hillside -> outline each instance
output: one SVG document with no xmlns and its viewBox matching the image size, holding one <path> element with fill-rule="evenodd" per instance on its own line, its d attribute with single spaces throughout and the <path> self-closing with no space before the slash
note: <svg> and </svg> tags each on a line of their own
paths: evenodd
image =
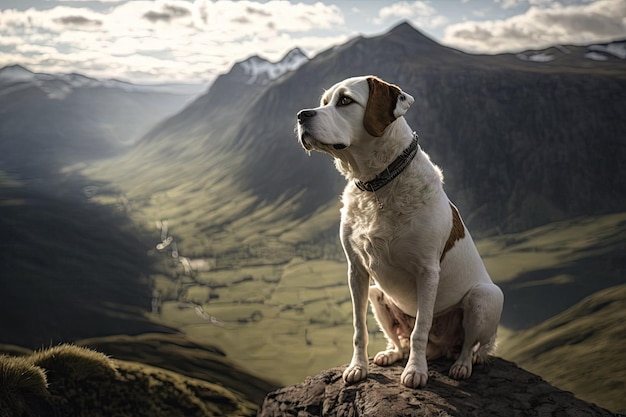
<svg viewBox="0 0 626 417">
<path fill-rule="evenodd" d="M 193 96 L 201 92 L 202 86 L 183 85 L 179 86 L 139 86 L 112 80 L 98 80 L 77 74 L 63 74 L 57 75 L 34 73 L 22 67 L 16 65 L 0 68 L 0 159 L 0 169 L 28 178 L 53 175 L 64 166 L 113 156 L 118 154 L 144 134 L 160 120 L 180 111 Z"/>
<path fill-rule="evenodd" d="M 197 379 L 187 377 L 159 368 L 132 362 L 113 360 L 98 352 L 70 345 L 62 345 L 22 357 L 0 356 L 0 417 L 24 416 L 50 417 L 62 415 L 67 417 L 88 415 L 93 416 L 161 416 L 166 417 L 255 416 L 256 406 L 244 397 L 219 385 Z"/>
<path fill-rule="evenodd" d="M 211 382 L 243 395 L 254 404 L 260 404 L 267 393 L 276 388 L 277 384 L 253 376 L 241 368 L 219 348 L 193 341 L 181 334 L 150 333 L 135 336 L 123 335 L 118 335 L 81 340 L 76 342 L 77 345 L 92 349 L 118 359 L 131 362 L 136 362 L 168 370 L 184 376 Z"/>
<path fill-rule="evenodd" d="M 325 155 L 308 158 L 296 142 L 293 130 L 297 110 L 314 105 L 324 88 L 349 75 L 373 73 L 398 84 L 417 98 L 406 119 L 419 132 L 421 145 L 444 170 L 448 194 L 459 207 L 474 236 L 483 236 L 487 266 L 508 293 L 503 322 L 507 329 L 519 330 L 532 327 L 568 308 L 594 292 L 615 284 L 623 274 L 622 250 L 623 217 L 597 216 L 608 213 L 623 213 L 626 203 L 626 186 L 621 179 L 626 146 L 621 139 L 626 128 L 620 109 L 626 105 L 625 59 L 604 51 L 607 60 L 598 61 L 587 56 L 603 46 L 563 47 L 519 55 L 475 56 L 440 46 L 405 23 L 387 34 L 372 38 L 359 38 L 327 51 L 270 82 L 248 83 L 244 62 L 236 65 L 182 112 L 158 125 L 125 155 L 85 169 L 82 174 L 110 183 L 91 201 L 105 203 L 127 198 L 126 213 L 153 233 L 154 257 L 160 271 L 151 277 L 162 306 L 158 319 L 199 340 L 219 340 L 222 348 L 256 374 L 270 375 L 286 384 L 341 361 L 350 352 L 351 311 L 341 250 L 337 242 L 338 198 L 344 182 Z M 384 342 L 372 325 L 372 350 Z M 552 54 L 552 60 L 529 59 L 536 54 Z M 273 362 L 278 356 L 286 365 L 278 369 Z M 576 224 L 590 222 L 588 229 Z"/>
<path fill-rule="evenodd" d="M 76 339 L 125 332 L 133 334 L 148 331 L 173 332 L 168 328 L 151 322 L 144 314 L 150 307 L 151 289 L 146 277 L 153 270 L 145 249 L 149 244 L 144 232 L 121 211 L 124 201 L 113 207 L 105 207 L 91 203 L 88 198 L 101 192 L 100 183 L 84 178 L 66 167 L 120 154 L 159 120 L 180 110 L 202 86 L 140 86 L 113 80 L 98 80 L 77 74 L 48 74 L 34 73 L 18 65 L 0 68 L 0 235 L 0 286 L 3 296 L 0 309 L 1 342 L 17 344 L 33 348 Z"/>
<path fill-rule="evenodd" d="M 125 333 L 133 334 L 147 331 L 172 332 L 169 328 L 151 322 L 144 314 L 150 307 L 151 288 L 146 276 L 152 270 L 151 261 L 144 249 L 148 244 L 143 232 L 121 213 L 111 208 L 90 204 L 86 199 L 84 184 L 71 181 L 58 183 L 48 180 L 17 180 L 0 172 L 0 232 L 3 238 L 0 242 L 0 286 L 2 294 L 0 305 L 0 343 L 8 343 L 33 348 L 89 337 Z"/>
<path fill-rule="evenodd" d="M 522 331 L 508 338 L 499 348 L 500 355 L 514 361 L 529 370 L 545 376 L 548 381 L 562 389 L 574 392 L 582 399 L 595 402 L 602 406 L 620 413 L 626 413 L 626 398 L 616 393 L 623 392 L 626 388 L 626 358 L 623 354 L 623 343 L 626 337 L 626 285 L 619 285 L 595 293 L 569 309 L 528 330 Z"/>
</svg>

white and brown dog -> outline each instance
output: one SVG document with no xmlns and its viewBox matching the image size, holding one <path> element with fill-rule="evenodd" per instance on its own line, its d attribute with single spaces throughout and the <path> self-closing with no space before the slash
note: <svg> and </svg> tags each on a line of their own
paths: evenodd
<svg viewBox="0 0 626 417">
<path fill-rule="evenodd" d="M 482 363 L 494 349 L 497 329 L 503 305 L 503 293 L 490 279 L 477 250 L 455 207 L 444 193 L 442 174 L 417 143 L 417 137 L 403 116 L 415 99 L 398 87 L 371 76 L 345 79 L 324 93 L 319 107 L 300 111 L 296 128 L 300 142 L 307 152 L 315 150 L 333 155 L 337 169 L 349 180 L 342 197 L 340 236 L 348 263 L 348 275 L 353 304 L 354 350 L 352 361 L 342 376 L 348 384 L 367 378 L 368 370 L 366 313 L 368 296 L 379 325 L 389 342 L 387 350 L 378 353 L 373 360 L 378 365 L 389 365 L 408 356 L 408 361 L 400 380 L 407 387 L 424 387 L 428 377 L 427 360 L 443 356 L 456 359 L 449 374 L 456 379 L 470 378 L 473 363 Z"/>
</svg>

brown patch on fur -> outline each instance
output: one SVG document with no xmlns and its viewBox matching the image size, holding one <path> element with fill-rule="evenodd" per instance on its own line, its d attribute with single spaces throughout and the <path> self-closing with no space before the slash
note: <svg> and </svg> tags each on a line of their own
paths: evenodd
<svg viewBox="0 0 626 417">
<path fill-rule="evenodd" d="M 454 246 L 455 242 L 465 237 L 465 229 L 461 219 L 458 211 L 454 205 L 450 201 L 450 205 L 452 213 L 452 228 L 449 236 L 444 247 L 443 253 L 440 258 L 440 263 L 442 262 L 447 252 Z"/>
<path fill-rule="evenodd" d="M 394 113 L 397 103 L 398 97 L 401 93 L 400 88 L 392 84 L 386 82 L 375 77 L 367 78 L 369 86 L 369 96 L 365 111 L 364 122 L 364 126 L 368 133 L 373 136 L 378 137 L 382 136 L 386 127 L 396 119 Z"/>
</svg>

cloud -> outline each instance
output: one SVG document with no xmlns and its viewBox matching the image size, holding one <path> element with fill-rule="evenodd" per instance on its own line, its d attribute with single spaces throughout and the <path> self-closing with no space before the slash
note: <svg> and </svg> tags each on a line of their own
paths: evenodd
<svg viewBox="0 0 626 417">
<path fill-rule="evenodd" d="M 527 0 L 496 0 L 496 3 L 499 3 L 502 9 L 509 9 L 517 7 L 521 5 L 526 4 Z"/>
<path fill-rule="evenodd" d="M 96 19 L 90 19 L 83 16 L 75 15 L 73 16 L 63 16 L 52 20 L 63 25 L 74 26 L 101 26 L 103 21 Z"/>
<path fill-rule="evenodd" d="M 209 81 L 234 63 L 256 53 L 274 61 L 280 58 L 289 50 L 299 45 L 310 56 L 337 43 L 347 41 L 344 18 L 339 7 L 320 3 L 290 3 L 279 1 L 252 3 L 247 1 L 171 0 L 108 2 L 107 7 L 101 7 L 96 11 L 74 0 L 76 7 L 64 2 L 51 8 L 19 10 L 11 9 L 0 10 L 0 62 L 23 64 L 36 71 L 49 72 L 81 72 L 97 78 L 120 78 L 138 82 L 181 81 Z"/>
<path fill-rule="evenodd" d="M 377 17 L 372 20 L 374 24 L 380 25 L 399 18 L 409 20 L 419 28 L 433 29 L 445 25 L 448 20 L 443 16 L 437 15 L 436 9 L 432 7 L 430 2 L 420 1 L 411 2 L 401 1 L 384 7 L 380 9 Z"/>
<path fill-rule="evenodd" d="M 145 13 L 142 17 L 152 22 L 163 21 L 168 22 L 174 19 L 189 16 L 193 13 L 186 7 L 181 7 L 176 5 L 164 4 L 162 7 L 162 11 L 157 11 L 151 10 Z"/>
<path fill-rule="evenodd" d="M 529 49 L 539 49 L 558 44 L 583 44 L 607 42 L 626 38 L 626 0 L 601 0 L 590 4 L 568 6 L 554 5 L 547 7 L 532 6 L 524 13 L 507 19 L 477 22 L 465 22 L 447 26 L 441 43 L 471 52 L 488 53 L 513 52 Z"/>
</svg>

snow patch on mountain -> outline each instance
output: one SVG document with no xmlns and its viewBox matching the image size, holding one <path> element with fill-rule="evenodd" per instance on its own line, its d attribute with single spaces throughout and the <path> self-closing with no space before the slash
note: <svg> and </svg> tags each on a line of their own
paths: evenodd
<svg viewBox="0 0 626 417">
<path fill-rule="evenodd" d="M 615 42 L 607 45 L 591 45 L 588 49 L 595 52 L 603 52 L 614 56 L 621 59 L 626 59 L 626 42 Z M 594 57 L 590 59 L 595 59 Z"/>
<path fill-rule="evenodd" d="M 607 61 L 608 59 L 609 58 L 605 55 L 597 52 L 592 52 L 594 51 L 584 54 L 585 58 L 590 59 L 596 61 Z"/>
<path fill-rule="evenodd" d="M 537 53 L 531 54 L 519 53 L 521 54 L 517 54 L 517 58 L 524 61 L 539 62 L 549 62 L 553 60 L 554 60 L 554 56 L 550 54 L 544 53 Z"/>
<path fill-rule="evenodd" d="M 254 56 L 240 63 L 245 73 L 249 78 L 246 83 L 249 84 L 256 84 L 254 83 L 266 84 L 277 79 L 287 72 L 294 71 L 309 60 L 307 56 L 297 47 L 288 53 L 278 62 L 271 62 L 257 56 Z"/>
</svg>

